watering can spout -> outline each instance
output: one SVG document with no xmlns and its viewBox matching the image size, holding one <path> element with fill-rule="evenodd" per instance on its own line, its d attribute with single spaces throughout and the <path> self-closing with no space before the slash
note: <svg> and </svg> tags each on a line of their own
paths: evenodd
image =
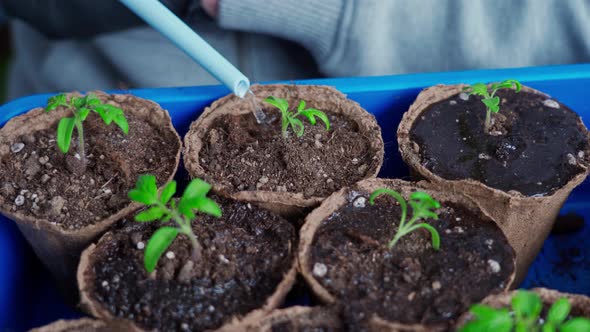
<svg viewBox="0 0 590 332">
<path fill-rule="evenodd" d="M 236 68 L 193 30 L 158 0 L 119 0 L 160 33 L 170 40 L 221 82 L 236 94 L 239 98 L 244 98 L 250 89 L 250 82 L 248 78 Z"/>
</svg>

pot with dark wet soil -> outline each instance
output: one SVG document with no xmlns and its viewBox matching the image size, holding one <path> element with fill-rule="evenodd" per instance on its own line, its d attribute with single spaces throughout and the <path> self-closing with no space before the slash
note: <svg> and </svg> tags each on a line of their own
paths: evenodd
<svg viewBox="0 0 590 332">
<path fill-rule="evenodd" d="M 464 197 L 454 194 L 436 191 L 425 183 L 416 184 L 397 180 L 372 179 L 360 182 L 352 189 L 344 189 L 332 195 L 308 216 L 302 229 L 299 253 L 300 269 L 316 295 L 324 302 L 342 304 L 345 323 L 349 330 L 383 329 L 428 331 L 445 330 L 473 303 L 479 301 L 490 294 L 502 291 L 511 286 L 514 276 L 514 252 L 500 228 Z M 369 202 L 369 195 L 382 187 L 394 190 L 406 198 L 415 191 L 426 192 L 441 204 L 437 210 L 438 220 L 425 220 L 440 235 L 440 248 L 436 250 L 434 238 L 425 228 L 416 229 L 397 240 L 393 248 L 388 246 L 398 231 L 403 209 L 390 197 L 378 196 L 372 206 Z M 408 206 L 407 217 L 413 216 Z"/>
<path fill-rule="evenodd" d="M 105 124 L 97 114 L 90 113 L 84 123 L 85 153 L 86 166 L 78 173 L 80 162 L 75 131 L 70 150 L 66 155 L 58 147 L 56 141 L 57 126 L 61 118 L 72 116 L 71 111 L 62 106 L 47 113 L 40 107 L 10 120 L 0 131 L 0 209 L 4 215 L 15 221 L 43 263 L 47 266 L 66 292 L 75 287 L 75 273 L 81 251 L 108 228 L 116 220 L 139 207 L 128 200 L 127 193 L 141 174 L 148 172 L 155 174 L 160 184 L 167 182 L 174 176 L 180 159 L 181 141 L 173 127 L 168 113 L 152 102 L 129 95 L 110 95 L 96 93 L 104 103 L 122 108 L 130 129 L 126 136 L 118 126 Z"/>
<path fill-rule="evenodd" d="M 185 151 L 184 158 L 187 169 L 192 177 L 200 177 L 212 183 L 217 193 L 240 200 L 259 203 L 269 208 L 286 215 L 301 213 L 306 208 L 317 206 L 322 200 L 333 192 L 363 179 L 376 176 L 383 162 L 384 149 L 379 127 L 374 117 L 344 95 L 333 88 L 321 86 L 266 85 L 253 87 L 256 103 L 260 105 L 269 122 L 259 125 L 254 117 L 251 103 L 231 95 L 214 102 L 192 126 L 185 139 Z M 291 126 L 286 129 L 286 138 L 281 130 L 281 111 L 262 100 L 270 96 L 285 98 L 291 112 L 295 112 L 300 102 L 305 101 L 307 107 L 316 109 L 325 113 L 330 123 L 329 131 L 319 119 L 314 126 L 306 118 L 300 117 L 304 127 L 303 135 L 299 138 Z"/>
<path fill-rule="evenodd" d="M 179 331 L 217 330 L 227 324 L 237 324 L 240 320 L 255 319 L 263 316 L 280 305 L 295 279 L 294 249 L 296 245 L 296 232 L 291 224 L 277 215 L 249 204 L 219 200 L 222 210 L 222 218 L 200 215 L 192 223 L 192 229 L 202 247 L 202 253 L 198 262 L 193 262 L 191 243 L 186 236 L 179 235 L 162 256 L 153 272 L 149 275 L 144 268 L 144 251 L 149 239 L 161 222 L 149 224 L 123 220 L 117 229 L 104 235 L 96 245 L 92 245 L 83 253 L 78 271 L 78 280 L 82 297 L 82 307 L 97 318 L 108 319 L 116 317 L 130 321 L 140 330 Z"/>
<path fill-rule="evenodd" d="M 434 183 L 442 189 L 462 192 L 471 198 L 501 226 L 517 254 L 517 280 L 522 279 L 550 231 L 561 206 L 573 188 L 582 182 L 586 176 L 589 155 L 588 132 L 578 115 L 561 103 L 538 91 L 525 87 L 520 92 L 510 89 L 497 90 L 499 112 L 491 114 L 490 128 L 486 129 L 486 108 L 481 97 L 463 92 L 464 85 L 444 86 L 440 85 L 423 90 L 403 118 L 398 130 L 398 141 L 403 159 L 407 162 L 414 174 Z"/>
<path fill-rule="evenodd" d="M 529 314 L 522 317 L 530 319 L 529 323 L 534 324 L 525 331 L 539 330 L 577 332 L 590 331 L 590 298 L 580 294 L 567 293 L 545 288 L 535 288 L 524 292 L 530 293 L 534 293 L 541 302 L 541 309 L 536 320 Z M 475 316 L 472 312 L 468 312 L 462 315 L 458 321 L 455 329 L 458 331 L 479 331 L 493 326 L 495 330 L 499 329 L 498 325 L 474 325 L 474 320 L 480 320 L 480 323 L 485 323 L 489 318 L 494 317 L 497 322 L 509 320 L 516 326 L 514 311 L 514 299 L 521 290 L 491 295 L 482 300 L 479 304 L 494 309 L 505 309 L 509 317 L 497 313 L 493 316 L 489 315 L 482 317 Z M 567 327 L 568 321 L 581 318 L 587 321 L 574 326 Z M 559 310 L 554 310 L 550 309 L 558 302 L 563 302 L 565 298 L 569 304 L 565 306 L 571 309 L 565 310 L 563 304 L 559 306 Z M 530 313 L 525 308 L 526 304 L 520 301 L 516 305 L 520 308 L 526 310 L 520 311 Z M 541 329 L 542 325 L 551 321 L 553 328 L 552 330 L 548 325 Z M 552 311 L 552 319 L 549 319 L 549 312 Z M 529 298 L 527 302 L 534 302 L 538 300 L 532 300 Z M 469 323 L 475 326 L 469 327 L 465 325 Z"/>
</svg>

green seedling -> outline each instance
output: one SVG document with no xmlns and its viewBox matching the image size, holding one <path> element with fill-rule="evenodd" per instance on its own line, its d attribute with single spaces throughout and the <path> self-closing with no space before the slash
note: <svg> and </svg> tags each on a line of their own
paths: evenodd
<svg viewBox="0 0 590 332">
<path fill-rule="evenodd" d="M 74 127 L 77 131 L 78 137 L 78 152 L 79 158 L 85 166 L 86 160 L 84 141 L 84 136 L 83 123 L 89 115 L 91 111 L 97 113 L 108 126 L 113 122 L 126 134 L 128 134 L 129 126 L 126 118 L 122 109 L 109 104 L 104 104 L 95 94 L 90 93 L 83 97 L 72 96 L 68 102 L 66 94 L 60 94 L 49 98 L 45 111 L 50 112 L 61 106 L 65 107 L 72 112 L 73 117 L 65 117 L 60 120 L 57 131 L 57 144 L 59 148 L 64 154 L 69 151 L 71 143 Z"/>
<path fill-rule="evenodd" d="M 485 131 L 489 133 L 491 126 L 491 119 L 492 113 L 498 113 L 500 109 L 500 98 L 495 95 L 498 90 L 503 89 L 509 89 L 514 88 L 516 92 L 520 92 L 522 87 L 521 83 L 516 80 L 509 79 L 501 82 L 490 84 L 489 86 L 483 83 L 477 83 L 462 89 L 470 95 L 477 95 L 482 97 L 482 102 L 486 108 L 486 117 L 484 127 Z"/>
<path fill-rule="evenodd" d="M 287 100 L 277 97 L 271 96 L 263 100 L 266 102 L 276 107 L 281 111 L 282 119 L 282 134 L 286 139 L 288 136 L 288 129 L 290 125 L 297 137 L 301 137 L 304 133 L 304 126 L 302 121 L 297 118 L 301 115 L 306 117 L 312 125 L 316 125 L 316 117 L 320 119 L 326 125 L 326 130 L 330 130 L 330 123 L 326 114 L 319 110 L 314 108 L 306 108 L 306 102 L 302 100 L 299 104 L 296 111 L 289 111 L 289 106 Z"/>
<path fill-rule="evenodd" d="M 543 304 L 539 295 L 533 292 L 520 290 L 513 297 L 511 301 L 511 311 L 507 308 L 501 308 L 497 309 L 486 305 L 480 304 L 473 305 L 469 311 L 474 315 L 475 319 L 469 322 L 461 328 L 460 332 L 512 332 L 510 331 L 521 332 L 590 332 L 590 319 L 582 318 L 572 318 L 568 319 L 571 309 L 571 305 L 567 298 L 562 298 L 553 303 L 549 309 L 544 320 L 540 316 L 543 308 Z"/>
<path fill-rule="evenodd" d="M 407 204 L 405 199 L 398 192 L 384 188 L 375 190 L 370 196 L 369 201 L 371 205 L 375 204 L 375 199 L 382 194 L 386 194 L 397 200 L 402 210 L 401 219 L 396 233 L 393 238 L 387 245 L 390 250 L 404 236 L 420 228 L 424 228 L 430 232 L 432 240 L 432 246 L 435 250 L 439 250 L 440 246 L 440 237 L 438 231 L 433 227 L 426 223 L 415 224 L 421 219 L 427 220 L 429 218 L 436 220 L 438 219 L 438 214 L 431 210 L 440 208 L 440 203 L 424 192 L 417 191 L 411 194 L 408 202 L 412 209 L 412 217 L 406 224 L 407 212 Z"/>
<path fill-rule="evenodd" d="M 150 274 L 155 268 L 159 259 L 179 234 L 183 234 L 189 238 L 192 246 L 192 260 L 196 263 L 201 257 L 202 248 L 192 230 L 191 223 L 196 218 L 195 211 L 211 215 L 219 218 L 222 213 L 220 208 L 215 201 L 207 197 L 211 185 L 199 179 L 195 179 L 190 182 L 177 204 L 172 198 L 176 191 L 176 182 L 172 181 L 165 186 L 160 194 L 158 190 L 155 175 L 144 175 L 139 178 L 135 188 L 128 193 L 129 199 L 149 207 L 135 216 L 136 222 L 152 222 L 158 220 L 165 223 L 171 220 L 175 223 L 177 227 L 162 226 L 152 235 L 145 249 L 144 260 L 144 266 Z"/>
</svg>

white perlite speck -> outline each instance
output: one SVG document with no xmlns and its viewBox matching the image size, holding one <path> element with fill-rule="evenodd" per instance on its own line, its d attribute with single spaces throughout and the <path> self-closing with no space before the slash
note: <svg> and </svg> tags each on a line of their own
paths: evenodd
<svg viewBox="0 0 590 332">
<path fill-rule="evenodd" d="M 462 100 L 467 101 L 469 100 L 469 94 L 468 94 L 464 92 L 463 92 L 459 94 L 459 98 Z"/>
<path fill-rule="evenodd" d="M 138 250 L 143 250 L 145 247 L 145 243 L 141 241 L 137 243 L 136 246 Z"/>
<path fill-rule="evenodd" d="M 357 198 L 353 201 L 353 206 L 357 208 L 364 208 L 366 205 L 366 198 L 361 196 Z"/>
<path fill-rule="evenodd" d="M 490 259 L 487 262 L 490 269 L 493 273 L 496 273 L 500 272 L 501 268 L 499 263 L 497 261 Z"/>
<path fill-rule="evenodd" d="M 455 105 L 458 103 L 454 100 L 450 100 L 449 103 L 451 105 Z"/>
<path fill-rule="evenodd" d="M 566 156 L 568 160 L 568 163 L 572 165 L 576 165 L 577 163 L 576 158 L 570 153 L 569 152 Z"/>
<path fill-rule="evenodd" d="M 182 323 L 181 325 L 181 329 L 184 330 L 189 330 L 189 325 L 186 323 Z"/>
<path fill-rule="evenodd" d="M 558 109 L 560 108 L 559 103 L 554 100 L 550 99 L 547 99 L 543 101 L 543 104 L 548 107 Z"/>
<path fill-rule="evenodd" d="M 490 156 L 484 153 L 480 153 L 478 156 L 479 159 L 490 160 L 491 158 Z"/>
<path fill-rule="evenodd" d="M 108 281 L 104 280 L 106 281 L 104 281 L 101 283 L 102 287 L 107 287 L 108 285 Z"/>
<path fill-rule="evenodd" d="M 25 144 L 23 143 L 15 143 L 11 145 L 11 150 L 13 153 L 17 153 L 23 150 L 25 146 Z"/>
<path fill-rule="evenodd" d="M 25 201 L 25 197 L 23 195 L 19 195 L 15 198 L 14 202 L 16 206 L 20 206 L 24 205 Z"/>
<path fill-rule="evenodd" d="M 327 271 L 327 267 L 325 264 L 319 263 L 315 263 L 313 269 L 313 275 L 317 277 L 322 277 L 326 275 Z"/>
<path fill-rule="evenodd" d="M 175 256 L 174 252 L 170 251 L 169 250 L 166 254 L 166 257 L 169 259 L 174 259 L 175 257 Z"/>
<path fill-rule="evenodd" d="M 230 262 L 224 255 L 220 254 L 219 257 L 220 261 L 222 261 L 222 262 L 227 264 L 228 263 Z"/>
</svg>

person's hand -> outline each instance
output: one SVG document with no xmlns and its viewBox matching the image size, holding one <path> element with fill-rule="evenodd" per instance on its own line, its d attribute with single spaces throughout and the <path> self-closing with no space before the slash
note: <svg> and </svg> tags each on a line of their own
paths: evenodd
<svg viewBox="0 0 590 332">
<path fill-rule="evenodd" d="M 209 15 L 214 18 L 218 16 L 219 2 L 221 0 L 201 0 L 201 5 L 204 11 Z"/>
</svg>

